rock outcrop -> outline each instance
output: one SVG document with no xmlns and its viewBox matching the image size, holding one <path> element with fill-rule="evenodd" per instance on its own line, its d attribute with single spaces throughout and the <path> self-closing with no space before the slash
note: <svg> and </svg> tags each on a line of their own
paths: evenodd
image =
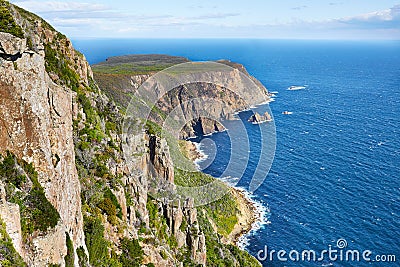
<svg viewBox="0 0 400 267">
<path fill-rule="evenodd" d="M 0 218 L 5 222 L 6 226 L 6 230 L 8 234 L 12 240 L 14 247 L 18 253 L 20 255 L 24 258 L 26 258 L 24 248 L 23 250 L 22 234 L 20 220 L 20 209 L 18 204 L 12 203 L 6 201 L 6 193 L 4 185 L 0 180 Z"/>
<path fill-rule="evenodd" d="M 260 124 L 260 123 L 272 121 L 272 116 L 267 112 L 264 113 L 264 115 L 261 115 L 257 112 L 256 111 L 253 115 L 252 114 L 248 120 L 248 121 L 253 123 L 254 124 Z"/>
</svg>

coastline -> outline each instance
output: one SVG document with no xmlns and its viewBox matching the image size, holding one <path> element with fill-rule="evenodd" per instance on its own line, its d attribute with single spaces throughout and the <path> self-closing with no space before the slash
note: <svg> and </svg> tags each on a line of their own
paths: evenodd
<svg viewBox="0 0 400 267">
<path fill-rule="evenodd" d="M 238 204 L 239 213 L 237 217 L 238 217 L 238 221 L 234 227 L 232 231 L 228 236 L 221 239 L 223 243 L 236 245 L 243 250 L 247 244 L 245 236 L 255 229 L 257 223 L 261 223 L 263 218 L 263 212 L 259 208 L 255 201 L 251 199 L 248 192 L 241 188 L 234 187 L 230 184 L 226 184 L 230 187 L 232 195 L 235 197 Z"/>
<path fill-rule="evenodd" d="M 253 231 L 259 229 L 262 225 L 267 223 L 264 219 L 267 211 L 266 207 L 252 199 L 249 192 L 242 188 L 236 187 L 227 181 L 223 181 L 230 189 L 232 195 L 236 200 L 239 212 L 237 216 L 238 220 L 230 234 L 226 237 L 222 237 L 221 240 L 224 244 L 230 244 L 238 246 L 240 249 L 244 249 L 248 245 L 247 240 L 247 235 Z M 199 163 L 208 157 L 200 147 L 200 144 L 192 141 L 186 141 L 185 150 L 187 151 L 189 157 L 194 163 L 199 170 Z"/>
</svg>

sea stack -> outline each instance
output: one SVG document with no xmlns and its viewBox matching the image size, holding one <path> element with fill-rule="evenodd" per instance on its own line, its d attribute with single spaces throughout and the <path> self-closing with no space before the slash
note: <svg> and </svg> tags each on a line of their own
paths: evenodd
<svg viewBox="0 0 400 267">
<path fill-rule="evenodd" d="M 250 122 L 254 124 L 258 124 L 269 121 L 272 121 L 272 119 L 271 115 L 267 112 L 264 113 L 264 115 L 261 115 L 257 112 L 256 112 L 247 120 Z"/>
</svg>

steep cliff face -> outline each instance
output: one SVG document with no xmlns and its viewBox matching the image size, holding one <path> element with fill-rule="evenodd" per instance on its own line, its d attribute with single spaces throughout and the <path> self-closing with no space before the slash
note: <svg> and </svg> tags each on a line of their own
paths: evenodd
<svg viewBox="0 0 400 267">
<path fill-rule="evenodd" d="M 220 121 L 234 119 L 234 113 L 248 108 L 252 105 L 256 105 L 268 101 L 269 94 L 264 86 L 247 72 L 243 65 L 225 60 L 220 60 L 216 62 L 232 67 L 219 72 L 213 72 L 211 80 L 216 83 L 198 82 L 189 83 L 173 88 L 164 88 L 168 93 L 163 95 L 164 91 L 156 88 L 161 84 L 146 84 L 143 90 L 149 90 L 149 94 L 156 94 L 157 101 L 156 108 L 165 114 L 170 114 L 177 106 L 181 109 L 187 123 L 181 132 L 181 138 L 193 137 L 197 134 L 207 134 L 224 129 Z M 112 57 L 103 62 L 93 66 L 95 79 L 106 93 L 123 107 L 127 107 L 131 98 L 137 92 L 139 87 L 146 81 L 150 83 L 148 79 L 157 72 L 142 66 L 155 62 L 157 71 L 169 67 L 168 63 L 172 61 L 176 64 L 188 62 L 188 60 L 177 57 L 161 55 L 150 55 L 151 59 L 147 60 L 141 54 L 121 57 Z M 209 79 L 207 70 L 203 74 L 199 74 L 195 77 L 200 81 Z M 249 80 L 253 82 L 255 90 L 251 90 L 248 85 Z M 160 118 L 156 116 L 150 119 L 161 122 Z"/>
<path fill-rule="evenodd" d="M 14 266 L 47 266 L 53 264 L 64 266 L 149 266 L 194 266 L 198 265 L 239 266 L 257 266 L 257 262 L 246 253 L 220 242 L 220 235 L 227 235 L 233 226 L 226 225 L 225 216 L 231 224 L 236 221 L 237 210 L 234 200 L 228 196 L 210 206 L 196 208 L 191 198 L 174 201 L 153 198 L 151 192 L 153 179 L 157 179 L 173 188 L 175 184 L 210 181 L 212 177 L 199 173 L 186 174 L 176 170 L 171 156 L 180 148 L 172 146 L 156 131 L 146 128 L 134 134 L 126 135 L 122 133 L 123 116 L 114 102 L 102 92 L 94 81 L 90 67 L 83 56 L 73 48 L 70 41 L 40 18 L 7 2 L 0 0 L 0 115 L 0 243 L 0 264 L 9 262 Z M 148 78 L 148 70 L 156 71 L 186 60 L 182 58 L 175 59 L 163 58 L 161 68 L 156 56 L 145 65 L 146 72 L 122 80 L 124 93 L 128 93 L 137 88 Z M 221 129 L 219 124 L 198 118 L 204 132 Z M 171 104 L 181 100 L 168 96 L 159 105 L 167 113 Z M 189 95 L 190 87 L 177 88 L 182 96 Z M 198 87 L 200 96 L 216 88 Z M 225 118 L 229 112 L 217 108 L 215 114 Z M 238 102 L 237 108 L 243 108 L 246 104 Z M 231 96 L 230 102 L 234 105 L 236 100 Z M 188 107 L 188 113 L 197 111 Z M 217 88 L 216 95 L 223 89 Z M 116 97 L 125 96 L 118 93 Z"/>
<path fill-rule="evenodd" d="M 45 190 L 46 196 L 59 213 L 61 218 L 60 224 L 52 231 L 57 233 L 58 241 L 53 243 L 43 241 L 43 237 L 34 238 L 32 251 L 22 255 L 27 262 L 40 265 L 44 263 L 60 263 L 65 255 L 65 232 L 69 233 L 73 240 L 75 248 L 84 245 L 83 223 L 81 210 L 80 187 L 78 176 L 74 163 L 75 159 L 72 131 L 72 105 L 74 93 L 69 88 L 56 84 L 50 77 L 46 69 L 44 46 L 54 41 L 57 33 L 48 28 L 42 27 L 42 21 L 38 19 L 34 22 L 20 14 L 14 7 L 9 6 L 8 10 L 13 16 L 16 22 L 24 31 L 26 38 L 19 38 L 7 33 L 0 32 L 0 54 L 1 58 L 0 103 L 1 116 L 0 121 L 0 154 L 10 151 L 18 157 L 34 165 L 39 175 L 39 181 Z M 72 57 L 75 53 L 71 46 L 59 44 Z M 88 67 L 83 58 L 77 62 L 77 66 L 87 66 L 80 72 L 84 75 Z M 46 237 L 54 239 L 54 234 L 50 233 Z M 83 83 L 88 77 L 82 77 Z"/>
</svg>

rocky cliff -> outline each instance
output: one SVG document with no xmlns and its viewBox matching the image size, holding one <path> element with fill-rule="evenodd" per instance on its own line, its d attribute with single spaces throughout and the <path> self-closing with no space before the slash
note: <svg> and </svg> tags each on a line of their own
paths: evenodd
<svg viewBox="0 0 400 267">
<path fill-rule="evenodd" d="M 208 80 L 210 72 L 207 70 L 194 76 L 194 82 L 184 84 L 172 89 L 160 89 L 160 84 L 156 82 L 143 86 L 144 82 L 152 83 L 149 79 L 156 72 L 170 67 L 174 64 L 189 62 L 186 58 L 161 55 L 149 55 L 149 59 L 141 55 L 110 57 L 105 61 L 93 66 L 95 78 L 104 92 L 112 98 L 123 107 L 128 107 L 130 96 L 136 94 L 139 88 L 143 90 L 148 90 L 148 95 L 156 93 L 155 97 L 158 101 L 156 105 L 156 109 L 167 115 L 171 113 L 178 106 L 184 115 L 184 120 L 188 122 L 182 129 L 180 138 L 186 138 L 201 134 L 207 134 L 223 130 L 222 120 L 234 119 L 234 113 L 248 108 L 253 105 L 261 104 L 269 100 L 269 94 L 266 88 L 256 79 L 248 74 L 243 65 L 225 60 L 220 60 L 216 62 L 229 66 L 220 70 L 212 72 L 212 79 L 215 83 L 201 81 Z M 161 119 L 156 116 L 151 119 L 160 123 Z M 153 64 L 153 68 L 149 68 L 148 64 Z M 203 115 L 206 109 L 207 116 Z M 253 81 L 253 85 L 248 84 Z"/>
<path fill-rule="evenodd" d="M 65 233 L 69 234 L 73 240 L 75 248 L 84 245 L 83 222 L 81 208 L 80 189 L 78 176 L 74 163 L 75 159 L 72 126 L 72 112 L 74 92 L 65 85 L 55 83 L 49 75 L 53 74 L 46 71 L 45 52 L 45 46 L 60 45 L 64 50 L 65 55 L 70 57 L 80 71 L 80 79 L 83 83 L 87 82 L 88 65 L 83 57 L 78 56 L 67 39 L 58 40 L 59 34 L 47 26 L 45 22 L 35 17 L 34 23 L 29 20 L 29 13 L 21 13 L 6 3 L 2 3 L 3 7 L 7 4 L 7 10 L 24 33 L 24 38 L 20 38 L 4 32 L 0 32 L 0 54 L 1 58 L 0 103 L 1 116 L 0 121 L 0 153 L 11 152 L 21 159 L 33 164 L 39 174 L 38 179 L 44 190 L 47 198 L 57 210 L 60 216 L 60 225 L 52 230 L 61 238 L 53 243 L 42 242 L 43 238 L 52 238 L 53 232 L 43 236 L 33 237 L 32 243 L 36 244 L 23 253 L 23 248 L 16 246 L 26 262 L 34 265 L 44 263 L 58 263 L 66 253 L 65 244 Z"/>
<path fill-rule="evenodd" d="M 232 245 L 223 244 L 220 237 L 229 235 L 237 221 L 238 212 L 235 197 L 228 195 L 212 204 L 196 208 L 192 198 L 173 201 L 153 198 L 149 192 L 151 178 L 181 185 L 209 181 L 213 178 L 201 173 L 186 173 L 175 169 L 172 155 L 178 151 L 180 147 L 171 147 L 155 128 L 160 127 L 155 124 L 131 135 L 122 135 L 122 117 L 119 107 L 96 85 L 90 67 L 83 56 L 72 47 L 70 40 L 37 16 L 4 1 L 0 0 L 0 226 L 0 265 L 19 266 L 201 266 L 258 266 L 257 261 L 245 252 Z M 144 82 L 146 73 L 129 78 L 131 89 Z M 145 69 L 159 70 L 159 60 L 145 65 Z M 168 109 L 168 101 L 176 101 L 168 97 L 161 107 Z M 178 63 L 174 59 L 161 68 Z M 181 88 L 181 93 L 188 92 L 189 88 Z"/>
</svg>

